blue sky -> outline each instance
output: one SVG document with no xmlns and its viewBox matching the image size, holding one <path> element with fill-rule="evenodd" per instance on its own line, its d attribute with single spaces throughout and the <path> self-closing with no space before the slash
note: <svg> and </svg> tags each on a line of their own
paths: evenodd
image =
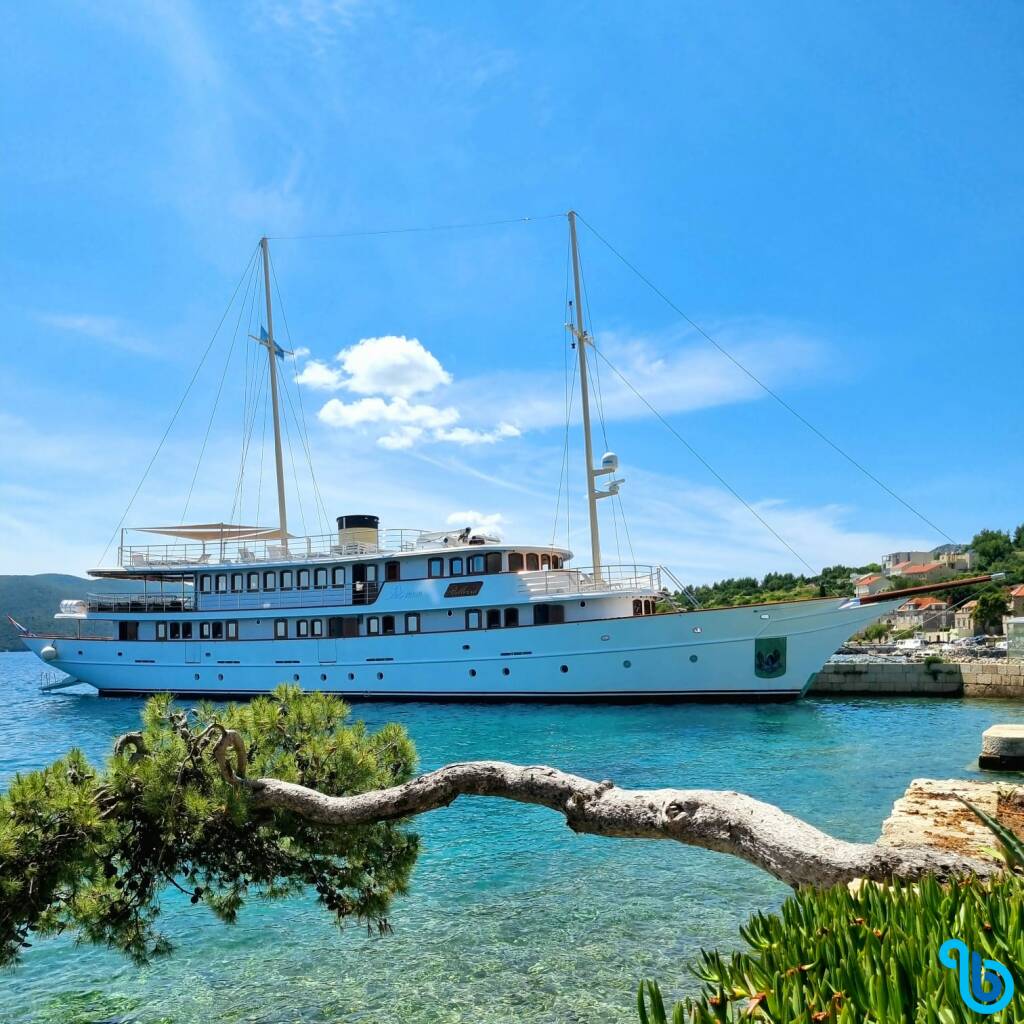
<svg viewBox="0 0 1024 1024">
<path fill-rule="evenodd" d="M 354 0 L 233 3 L 55 4 L 44 1 L 5 12 L 0 309 L 4 315 L 0 572 L 82 571 L 97 563 L 259 239 L 546 216 L 574 207 L 683 309 L 790 403 L 954 538 L 1021 521 L 1023 458 L 1016 421 L 1021 375 L 1024 9 L 1014 3 L 476 4 L 415 5 Z M 473 514 L 513 539 L 551 539 L 564 440 L 566 223 L 560 218 L 455 231 L 351 238 L 277 238 L 271 245 L 293 347 L 309 350 L 287 368 L 295 404 L 300 393 L 326 512 L 378 512 L 390 525 L 438 528 Z M 766 397 L 583 229 L 581 241 L 593 329 L 601 349 L 811 565 L 866 561 L 896 547 L 940 544 L 940 537 Z M 664 562 L 690 581 L 802 567 L 673 437 L 603 374 L 607 439 L 622 461 L 622 506 L 637 560 Z M 190 520 L 249 518 L 274 519 L 256 468 L 262 437 L 251 442 L 240 500 L 235 501 L 246 390 L 246 318 L 231 353 L 232 312 L 126 522 L 179 521 L 224 365 L 226 380 L 188 511 Z M 568 541 L 586 563 L 580 443 L 571 431 Z M 604 507 L 606 560 L 631 560 L 620 522 Z M 319 529 L 296 440 L 297 475 L 308 529 Z M 564 499 L 555 539 L 565 542 Z"/>
</svg>

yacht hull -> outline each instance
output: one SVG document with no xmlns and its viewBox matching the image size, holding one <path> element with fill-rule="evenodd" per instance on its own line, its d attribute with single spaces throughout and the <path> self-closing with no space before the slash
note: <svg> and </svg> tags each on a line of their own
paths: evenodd
<svg viewBox="0 0 1024 1024">
<path fill-rule="evenodd" d="M 22 640 L 38 655 L 50 645 L 46 666 L 67 672 L 106 695 L 141 696 L 167 692 L 189 697 L 220 698 L 257 696 L 285 683 L 338 694 L 350 700 L 527 701 L 596 701 L 621 702 L 700 700 L 778 701 L 801 697 L 822 665 L 849 637 L 897 605 L 897 600 L 863 607 L 846 599 L 824 599 L 747 607 L 495 629 L 355 638 L 222 641 L 132 641 L 42 637 L 26 633 Z"/>
</svg>

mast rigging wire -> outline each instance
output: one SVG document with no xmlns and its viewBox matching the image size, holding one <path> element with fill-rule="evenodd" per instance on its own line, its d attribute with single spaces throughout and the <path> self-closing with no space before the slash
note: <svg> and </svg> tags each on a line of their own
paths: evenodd
<svg viewBox="0 0 1024 1024">
<path fill-rule="evenodd" d="M 528 223 L 536 221 L 542 221 L 565 217 L 565 213 L 560 212 L 555 214 L 502 219 L 496 220 L 407 227 L 388 229 L 363 230 L 327 233 L 268 236 L 268 240 L 300 240 L 349 238 L 435 232 Z"/>
<path fill-rule="evenodd" d="M 599 241 L 603 244 L 630 270 L 684 320 L 768 395 L 858 470 L 938 534 L 951 543 L 956 543 L 952 537 L 897 493 L 806 418 L 744 365 L 680 308 L 657 286 L 607 240 L 577 211 L 577 217 Z"/>
</svg>

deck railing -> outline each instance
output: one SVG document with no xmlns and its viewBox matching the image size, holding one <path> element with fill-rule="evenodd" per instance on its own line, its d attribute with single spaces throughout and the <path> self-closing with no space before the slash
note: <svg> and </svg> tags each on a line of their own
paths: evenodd
<svg viewBox="0 0 1024 1024">
<path fill-rule="evenodd" d="M 328 559 L 336 557 L 383 554 L 416 550 L 427 531 L 408 529 L 382 530 L 376 544 L 354 543 L 340 544 L 337 533 L 292 538 L 285 544 L 280 541 L 230 539 L 199 541 L 175 541 L 164 543 L 119 546 L 118 563 L 125 568 L 169 567 L 194 568 L 217 565 Z"/>
<path fill-rule="evenodd" d="M 570 568 L 524 572 L 519 574 L 522 589 L 532 596 L 608 592 L 655 594 L 662 590 L 660 567 L 637 565 L 604 565 L 596 575 L 592 568 Z"/>
</svg>

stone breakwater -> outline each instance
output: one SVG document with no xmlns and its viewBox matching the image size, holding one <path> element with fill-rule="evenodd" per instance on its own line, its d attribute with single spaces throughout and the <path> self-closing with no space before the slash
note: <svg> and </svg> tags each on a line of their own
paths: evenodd
<svg viewBox="0 0 1024 1024">
<path fill-rule="evenodd" d="M 896 664 L 888 663 L 844 663 L 828 664 L 814 678 L 809 692 L 816 695 L 830 694 L 896 696 L 929 696 L 1024 699 L 1024 662 L 1016 661 L 980 661 L 927 665 L 921 663 Z"/>
</svg>

